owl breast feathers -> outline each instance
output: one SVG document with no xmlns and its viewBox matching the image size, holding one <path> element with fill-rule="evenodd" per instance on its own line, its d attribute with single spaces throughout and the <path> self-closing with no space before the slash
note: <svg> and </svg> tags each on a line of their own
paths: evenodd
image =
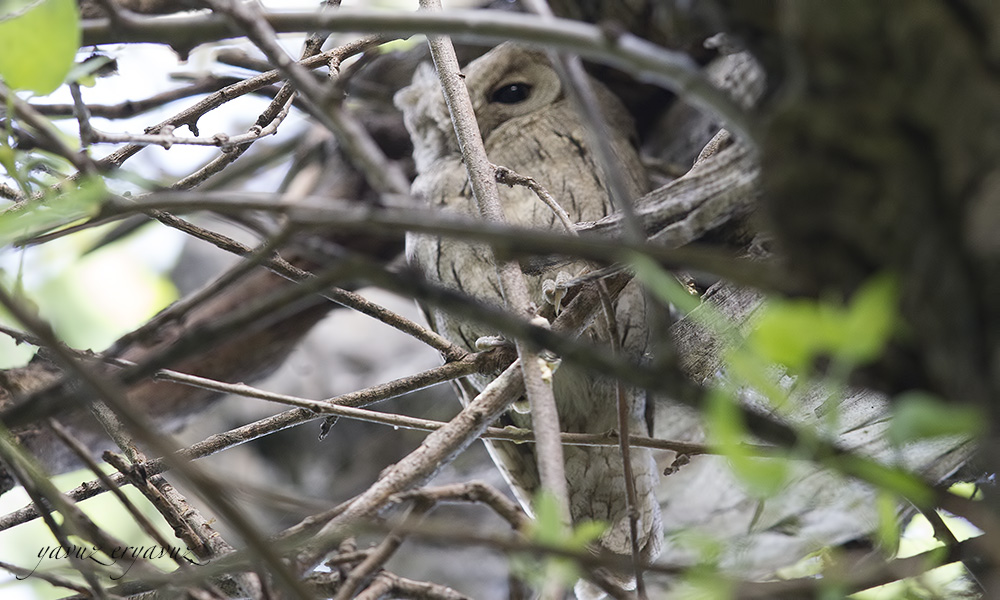
<svg viewBox="0 0 1000 600">
<path fill-rule="evenodd" d="M 463 71 L 490 162 L 532 177 L 547 189 L 575 222 L 600 219 L 613 211 L 605 183 L 605 174 L 592 153 L 586 124 L 573 108 L 552 65 L 543 53 L 504 43 L 468 65 Z M 417 71 L 412 84 L 395 95 L 414 145 L 413 156 L 418 174 L 411 190 L 432 210 L 468 217 L 478 214 L 450 117 L 433 68 L 425 64 Z M 609 524 L 600 544 L 618 553 L 630 552 L 622 460 L 618 448 L 569 446 L 564 449 L 573 521 L 598 520 Z M 492 254 L 488 246 L 425 235 L 409 235 L 407 241 L 408 260 L 431 280 L 488 304 L 503 305 Z M 556 371 L 553 384 L 563 431 L 602 433 L 617 428 L 615 382 L 565 364 Z M 632 199 L 647 191 L 647 178 L 635 149 L 633 124 L 625 109 L 611 92 L 594 80 L 593 85 L 612 133 L 606 141 L 617 157 Z M 659 506 L 653 492 L 659 477 L 649 451 L 634 448 L 632 457 L 638 501 L 640 547 L 648 559 L 658 554 L 662 537 Z M 526 509 L 539 485 L 533 446 L 489 442 L 490 453 Z M 618 332 L 624 351 L 635 358 L 645 353 L 647 342 L 645 303 L 639 288 L 629 285 L 615 303 Z M 550 230 L 562 229 L 555 215 L 529 189 L 500 187 L 501 204 L 507 221 L 513 225 Z M 476 323 L 456 319 L 442 311 L 428 309 L 428 320 L 435 331 L 472 351 L 478 338 L 497 333 Z M 628 390 L 631 432 L 647 435 L 644 394 L 637 390 Z M 575 277 L 587 268 L 582 261 L 526 278 L 534 301 L 542 304 L 541 283 L 565 270 Z M 464 403 L 489 383 L 490 377 L 476 376 L 458 386 Z M 597 343 L 610 344 L 608 329 L 601 318 L 583 335 Z M 530 426 L 530 416 L 512 411 L 504 418 L 519 426 Z"/>
</svg>

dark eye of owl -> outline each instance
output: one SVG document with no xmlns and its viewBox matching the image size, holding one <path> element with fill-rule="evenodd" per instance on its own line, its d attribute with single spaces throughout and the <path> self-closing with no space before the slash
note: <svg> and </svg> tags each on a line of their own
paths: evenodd
<svg viewBox="0 0 1000 600">
<path fill-rule="evenodd" d="M 504 104 L 516 104 L 528 99 L 532 86 L 526 83 L 518 82 L 501 86 L 494 91 L 489 101 Z"/>
</svg>

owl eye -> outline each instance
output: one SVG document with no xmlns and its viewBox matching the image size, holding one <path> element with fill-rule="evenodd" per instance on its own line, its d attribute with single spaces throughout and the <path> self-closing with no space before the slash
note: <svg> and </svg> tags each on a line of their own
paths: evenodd
<svg viewBox="0 0 1000 600">
<path fill-rule="evenodd" d="M 501 86 L 494 91 L 489 101 L 504 104 L 515 104 L 525 101 L 530 95 L 532 86 L 525 83 L 518 82 Z"/>
</svg>

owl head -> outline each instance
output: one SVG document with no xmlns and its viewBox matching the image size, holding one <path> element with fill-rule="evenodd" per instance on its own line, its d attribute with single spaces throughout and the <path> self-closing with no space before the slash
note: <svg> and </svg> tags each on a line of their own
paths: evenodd
<svg viewBox="0 0 1000 600">
<path fill-rule="evenodd" d="M 488 146 L 490 136 L 501 134 L 504 129 L 514 127 L 527 127 L 541 112 L 553 110 L 570 110 L 558 75 L 544 52 L 528 49 L 505 42 L 463 68 L 464 80 L 469 91 L 481 133 Z M 424 63 L 418 68 L 411 85 L 399 91 L 394 97 L 395 105 L 403 111 L 406 125 L 414 144 L 414 157 L 418 172 L 424 172 L 438 157 L 460 153 L 450 118 L 435 72 L 430 64 Z M 602 85 L 594 81 L 595 90 L 608 115 L 615 120 L 611 125 L 619 131 L 629 131 L 632 127 L 631 121 L 617 99 Z"/>
</svg>

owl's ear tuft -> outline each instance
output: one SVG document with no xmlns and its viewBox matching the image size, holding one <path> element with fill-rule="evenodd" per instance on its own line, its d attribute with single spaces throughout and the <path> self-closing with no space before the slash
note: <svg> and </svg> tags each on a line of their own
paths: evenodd
<svg viewBox="0 0 1000 600">
<path fill-rule="evenodd" d="M 393 100 L 396 107 L 404 111 L 417 105 L 422 97 L 436 88 L 438 79 L 433 66 L 430 63 L 424 62 L 418 65 L 412 81 L 410 85 L 401 89 L 394 95 Z"/>
<path fill-rule="evenodd" d="M 418 86 L 422 88 L 436 88 L 440 85 L 437 73 L 432 63 L 428 62 L 422 62 L 417 66 L 411 86 L 414 87 Z"/>
<path fill-rule="evenodd" d="M 457 154 L 459 150 L 447 106 L 440 88 L 437 75 L 432 65 L 428 63 L 421 63 L 417 68 L 411 84 L 397 92 L 394 97 L 394 105 L 403 112 L 404 123 L 414 145 L 413 156 L 418 172 L 428 169 L 435 160 L 447 155 Z"/>
</svg>

